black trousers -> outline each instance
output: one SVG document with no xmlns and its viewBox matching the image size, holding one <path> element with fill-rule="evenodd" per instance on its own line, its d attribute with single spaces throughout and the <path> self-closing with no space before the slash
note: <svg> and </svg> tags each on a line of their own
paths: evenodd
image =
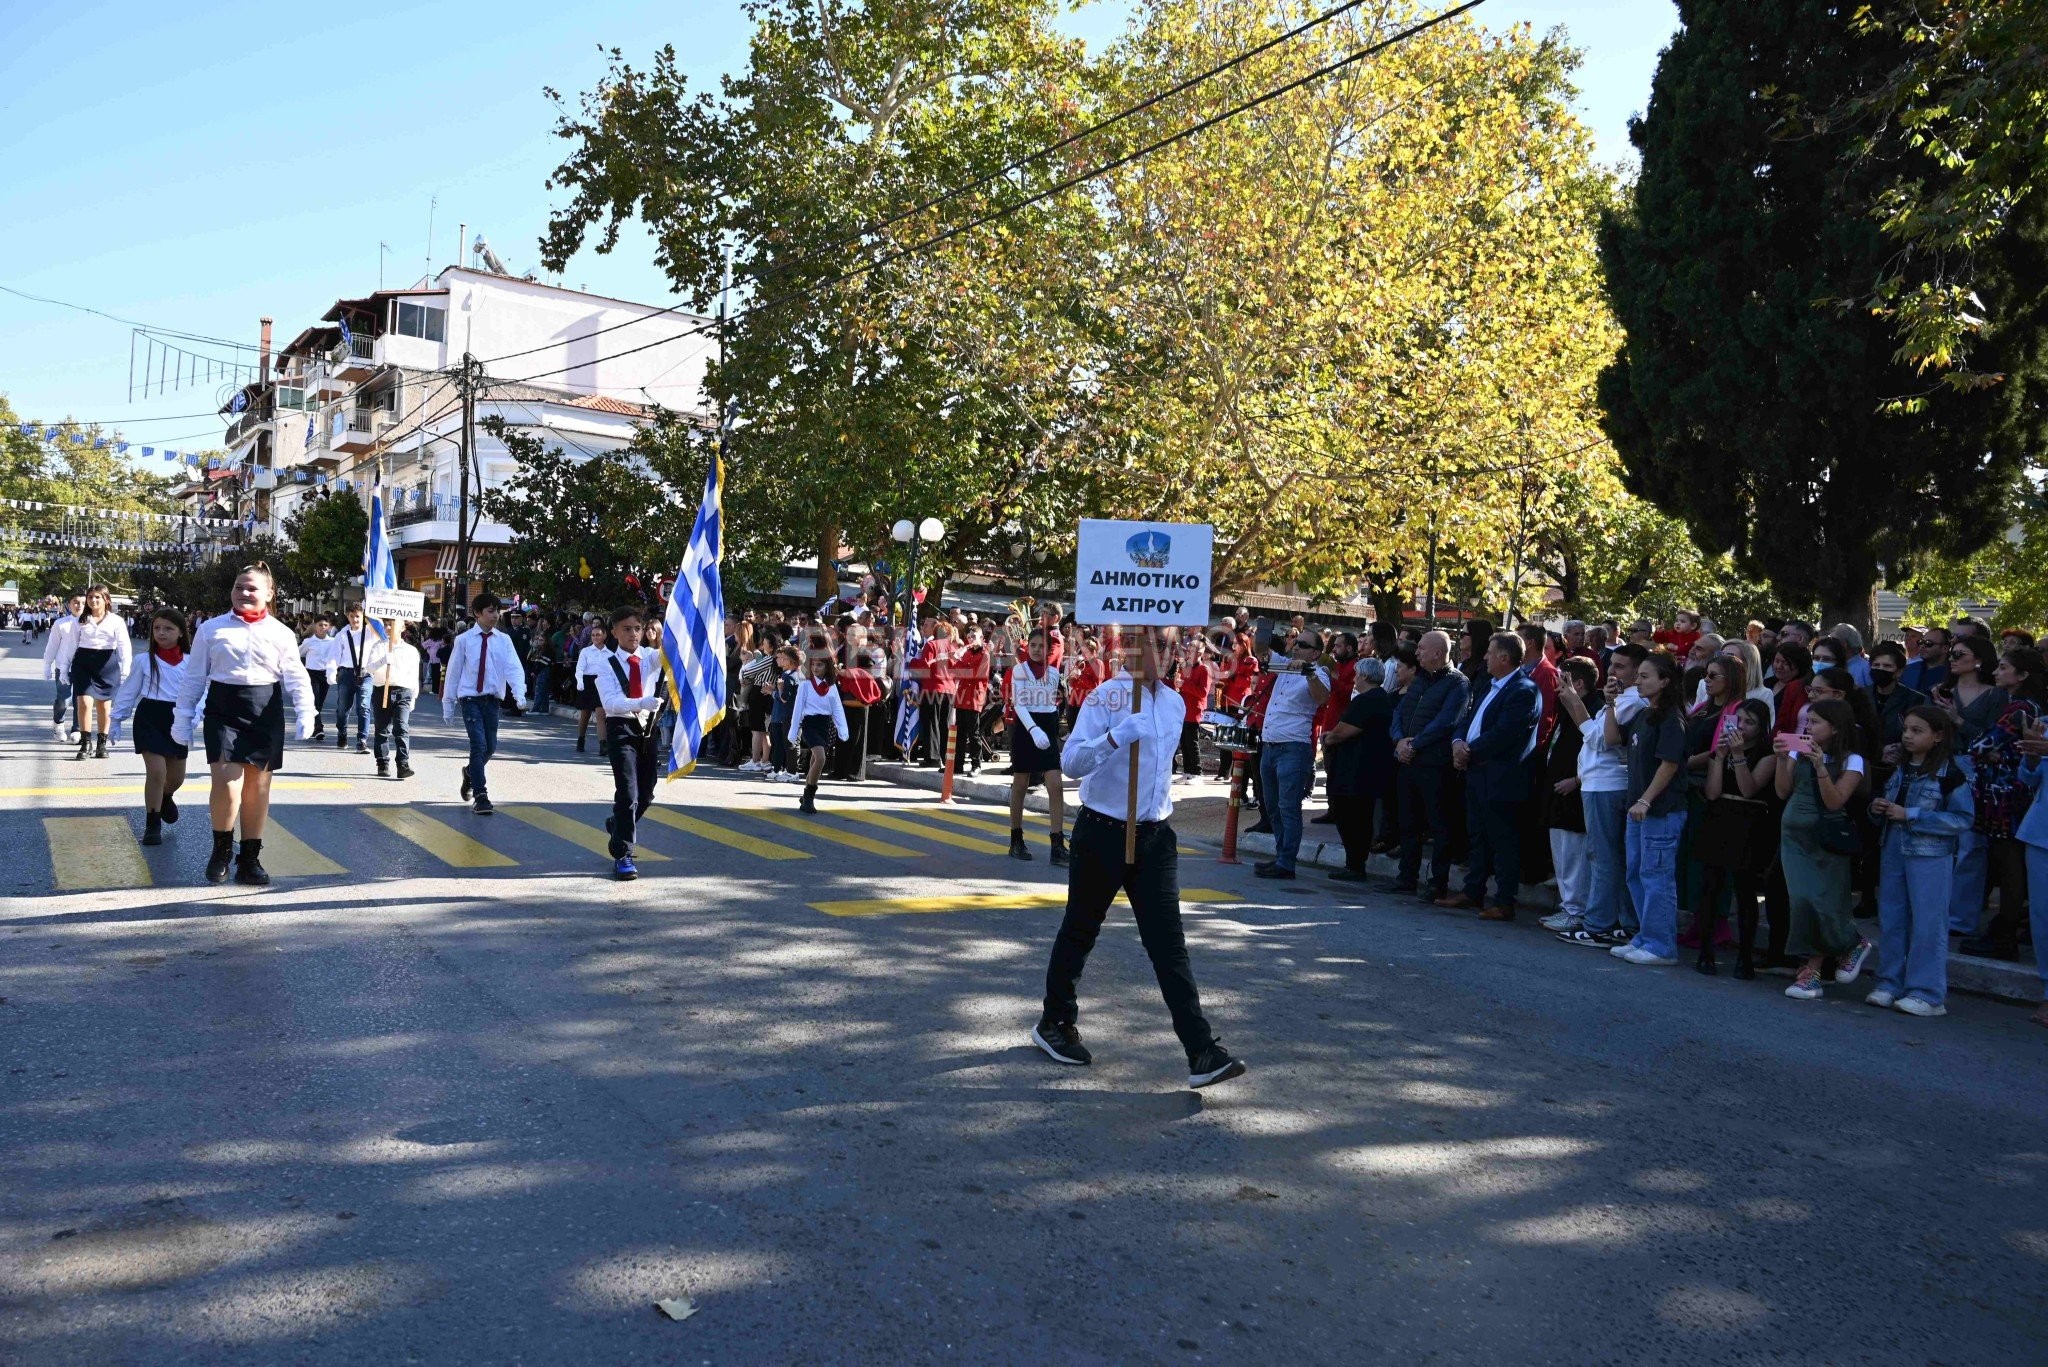
<svg viewBox="0 0 2048 1367">
<path fill-rule="evenodd" d="M 1179 753 L 1182 773 L 1189 776 L 1199 776 L 1202 772 L 1199 725 L 1192 721 L 1188 721 L 1183 724 Z"/>
<path fill-rule="evenodd" d="M 629 733 L 622 718 L 611 723 L 608 736 L 609 756 L 614 779 L 614 801 L 609 851 L 615 859 L 631 854 L 638 820 L 653 802 L 659 744 L 657 736 Z"/>
<path fill-rule="evenodd" d="M 959 748 L 957 763 L 961 772 L 978 772 L 981 765 L 980 731 L 982 718 L 980 712 L 969 708 L 960 708 L 957 715 Z"/>
<path fill-rule="evenodd" d="M 1345 850 L 1346 866 L 1350 871 L 1363 873 L 1366 868 L 1373 836 L 1376 797 L 1373 793 L 1350 794 L 1333 794 L 1328 795 L 1329 806 Z"/>
<path fill-rule="evenodd" d="M 827 770 L 835 779 L 844 781 L 856 779 L 861 769 L 862 756 L 867 752 L 870 707 L 854 704 L 845 706 L 850 738 L 835 745 Z"/>
<path fill-rule="evenodd" d="M 1549 829 L 1544 819 L 1546 805 L 1542 795 L 1549 790 L 1543 746 L 1539 746 L 1524 762 L 1529 776 L 1529 791 L 1533 797 L 1519 805 L 1517 817 L 1520 880 L 1523 885 L 1541 884 L 1550 879 L 1554 872 L 1549 839 Z"/>
<path fill-rule="evenodd" d="M 1521 852 L 1519 818 L 1526 803 L 1484 801 L 1475 797 L 1467 799 L 1468 852 L 1465 896 L 1476 902 L 1484 902 L 1486 882 L 1491 875 L 1496 885 L 1495 905 L 1513 907 L 1520 887 Z"/>
<path fill-rule="evenodd" d="M 1411 764 L 1401 766 L 1397 780 L 1400 833 L 1400 857 L 1398 881 L 1402 886 L 1419 886 L 1422 842 L 1426 831 L 1432 841 L 1432 867 L 1428 886 L 1440 895 L 1448 890 L 1450 870 L 1450 829 L 1445 790 L 1446 769 L 1438 767 L 1422 767 Z"/>
<path fill-rule="evenodd" d="M 315 735 L 323 734 L 324 730 L 325 707 L 329 685 L 323 670 L 316 670 L 309 673 L 315 704 Z"/>
<path fill-rule="evenodd" d="M 1136 865 L 1124 864 L 1125 824 L 1083 807 L 1075 820 L 1070 847 L 1071 866 L 1068 900 L 1047 970 L 1044 1016 L 1057 1024 L 1074 1025 L 1078 1018 L 1077 985 L 1117 891 L 1126 892 L 1177 1036 L 1191 1060 L 1216 1041 L 1201 1007 L 1185 943 L 1178 895 L 1176 835 L 1166 822 L 1140 824 Z"/>
<path fill-rule="evenodd" d="M 920 733 L 916 748 L 920 750 L 922 758 L 939 767 L 944 767 L 954 708 L 954 698 L 950 695 L 926 693 L 919 702 L 921 717 Z"/>
</svg>

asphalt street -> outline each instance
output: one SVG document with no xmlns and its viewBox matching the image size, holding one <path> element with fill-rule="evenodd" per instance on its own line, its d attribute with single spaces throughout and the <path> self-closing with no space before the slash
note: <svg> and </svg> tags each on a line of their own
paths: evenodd
<svg viewBox="0 0 2048 1367">
<path fill-rule="evenodd" d="M 1190 940 L 1206 1006 L 1249 1076 L 1195 1094 L 1129 916 L 1113 917 L 1083 983 L 1081 1024 L 1096 1065 L 1062 1070 L 1027 1044 L 1063 890 L 1035 824 L 1031 866 L 1002 858 L 1002 814 L 971 807 L 942 818 L 929 792 L 827 784 L 817 819 L 795 822 L 796 790 L 709 771 L 664 787 L 639 883 L 617 885 L 597 852 L 610 777 L 555 721 L 508 721 L 487 819 L 455 803 L 459 733 L 422 710 L 414 781 L 378 781 L 364 756 L 298 747 L 280 778 L 271 890 L 209 887 L 203 774 L 163 848 L 140 851 L 139 758 L 76 762 L 52 738 L 34 649 L 0 656 L 0 1358 L 18 1363 L 770 1362 L 2031 1363 L 2048 1361 L 2048 1037 L 2020 1007 L 1961 997 L 1935 1022 L 1862 1007 L 1863 985 L 1802 1005 L 1759 983 L 1645 968 L 1317 877 L 1273 885 L 1193 851 L 1181 863 Z M 672 1322 L 653 1303 L 687 1296 L 698 1313 Z"/>
</svg>

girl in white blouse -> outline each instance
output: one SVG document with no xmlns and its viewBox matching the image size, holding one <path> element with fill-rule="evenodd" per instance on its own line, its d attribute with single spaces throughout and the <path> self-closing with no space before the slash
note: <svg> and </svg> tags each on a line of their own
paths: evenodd
<svg viewBox="0 0 2048 1367">
<path fill-rule="evenodd" d="M 585 751 L 586 735 L 594 713 L 596 721 L 598 754 L 608 756 L 606 742 L 606 716 L 598 694 L 596 680 L 610 652 L 605 624 L 600 620 L 589 625 L 585 644 L 578 654 L 576 668 L 579 685 L 579 717 L 576 745 L 578 753 Z"/>
<path fill-rule="evenodd" d="M 827 644 L 819 637 L 808 652 L 805 680 L 798 684 L 788 730 L 789 744 L 805 756 L 804 789 L 798 810 L 808 813 L 815 813 L 815 795 L 834 734 L 841 743 L 849 739 L 849 725 L 837 684 L 836 666 Z"/>
<path fill-rule="evenodd" d="M 259 860 L 273 774 L 284 755 L 284 694 L 290 694 L 300 740 L 309 739 L 317 707 L 295 633 L 269 613 L 276 585 L 268 567 L 260 562 L 242 569 L 231 594 L 232 611 L 202 623 L 195 634 L 188 671 L 181 687 L 171 737 L 180 744 L 191 745 L 196 726 L 203 737 L 212 777 L 210 811 L 214 845 L 205 873 L 210 882 L 222 882 L 233 860 L 238 882 L 262 887 L 270 881 Z M 238 816 L 243 838 L 238 855 L 233 842 Z"/>
<path fill-rule="evenodd" d="M 127 621 L 112 611 L 110 589 L 100 584 L 87 589 L 83 609 L 61 646 L 56 661 L 57 677 L 69 681 L 75 703 L 80 740 L 76 760 L 85 760 L 90 752 L 100 759 L 107 758 L 111 702 L 133 663 Z"/>
<path fill-rule="evenodd" d="M 172 739 L 176 705 L 188 667 L 187 643 L 183 621 L 178 613 L 160 609 L 150 620 L 151 648 L 145 660 L 132 668 L 115 697 L 112 710 L 114 736 L 132 721 L 135 749 L 144 759 L 146 815 L 142 844 L 153 847 L 162 843 L 161 827 L 179 819 L 174 795 L 184 781 L 189 747 Z"/>
</svg>

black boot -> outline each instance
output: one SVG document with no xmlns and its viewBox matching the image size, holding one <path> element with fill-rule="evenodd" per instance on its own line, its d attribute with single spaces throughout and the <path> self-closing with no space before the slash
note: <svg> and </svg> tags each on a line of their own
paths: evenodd
<svg viewBox="0 0 2048 1367">
<path fill-rule="evenodd" d="M 1737 917 L 1737 962 L 1732 974 L 1736 979 L 1745 981 L 1752 980 L 1757 976 L 1754 962 L 1754 943 L 1758 926 L 1758 909 L 1754 900 L 1738 896 Z"/>
<path fill-rule="evenodd" d="M 815 814 L 817 810 L 815 804 L 816 786 L 807 784 L 803 792 L 800 802 L 799 810 L 804 813 Z"/>
<path fill-rule="evenodd" d="M 234 856 L 234 832 L 215 830 L 213 834 L 213 848 L 205 870 L 205 876 L 208 882 L 216 884 L 225 881 Z"/>
<path fill-rule="evenodd" d="M 95 758 L 103 760 L 108 757 L 108 738 L 106 734 L 101 733 L 96 736 L 95 753 Z"/>
<path fill-rule="evenodd" d="M 82 761 L 88 758 L 90 752 L 92 737 L 90 733 L 80 733 L 78 750 L 72 758 L 78 761 Z"/>
<path fill-rule="evenodd" d="M 1695 922 L 1699 937 L 1699 949 L 1695 964 L 1696 971 L 1707 976 L 1716 976 L 1718 968 L 1714 943 L 1718 928 L 1718 917 L 1712 909 L 1703 909 L 1697 914 Z"/>
<path fill-rule="evenodd" d="M 240 851 L 237 857 L 235 882 L 255 886 L 268 886 L 271 878 L 260 863 L 262 840 L 246 840 L 241 841 Z"/>
<path fill-rule="evenodd" d="M 1069 867 L 1069 857 L 1063 833 L 1056 830 L 1050 834 L 1050 862 L 1055 867 Z"/>
<path fill-rule="evenodd" d="M 1009 857 L 1022 861 L 1030 861 L 1033 857 L 1030 853 L 1026 844 L 1024 832 L 1021 828 L 1013 827 L 1010 834 Z"/>
<path fill-rule="evenodd" d="M 145 846 L 157 846 L 162 844 L 162 824 L 159 812 L 152 810 L 146 813 L 145 830 L 140 843 Z"/>
</svg>

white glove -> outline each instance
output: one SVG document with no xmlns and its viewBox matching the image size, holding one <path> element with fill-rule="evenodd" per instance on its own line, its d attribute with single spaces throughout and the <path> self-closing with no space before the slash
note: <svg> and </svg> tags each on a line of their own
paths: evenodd
<svg viewBox="0 0 2048 1367">
<path fill-rule="evenodd" d="M 189 748 L 192 743 L 192 729 L 189 723 L 182 723 L 174 722 L 170 731 L 171 739 L 177 744 Z"/>
<path fill-rule="evenodd" d="M 1042 751 L 1051 749 L 1049 738 L 1042 728 L 1031 724 L 1028 728 L 1028 733 L 1034 746 Z"/>
<path fill-rule="evenodd" d="M 313 732 L 313 721 L 311 717 L 304 715 L 299 715 L 297 719 L 297 739 L 302 742 L 310 740 Z"/>
<path fill-rule="evenodd" d="M 1127 747 L 1135 741 L 1142 739 L 1146 733 L 1146 725 L 1141 717 L 1131 716 L 1124 719 L 1113 726 L 1109 734 L 1114 742 L 1120 747 Z"/>
</svg>

